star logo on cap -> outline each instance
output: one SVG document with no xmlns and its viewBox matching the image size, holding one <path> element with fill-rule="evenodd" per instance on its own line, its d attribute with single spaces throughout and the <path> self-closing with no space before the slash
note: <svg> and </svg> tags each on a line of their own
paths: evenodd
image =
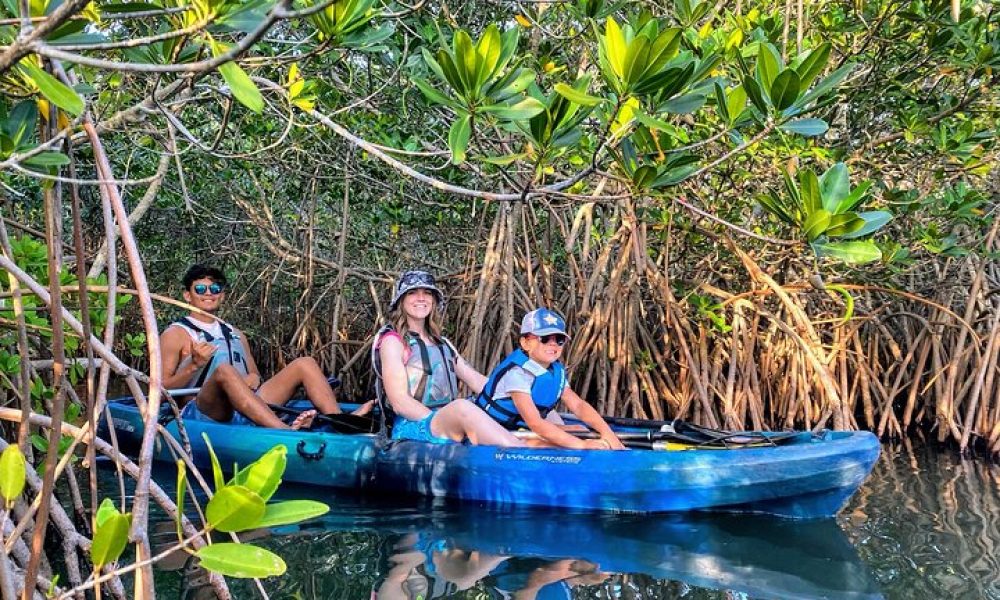
<svg viewBox="0 0 1000 600">
<path fill-rule="evenodd" d="M 558 324 L 558 319 L 553 315 L 550 314 L 546 316 L 543 319 L 546 323 L 553 326 Z"/>
</svg>

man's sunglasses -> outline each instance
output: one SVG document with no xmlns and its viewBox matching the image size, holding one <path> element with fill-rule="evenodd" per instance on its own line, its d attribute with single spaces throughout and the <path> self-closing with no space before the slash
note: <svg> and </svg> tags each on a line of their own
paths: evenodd
<svg viewBox="0 0 1000 600">
<path fill-rule="evenodd" d="M 209 285 L 203 284 L 195 284 L 192 289 L 196 295 L 204 295 L 208 293 L 215 295 L 221 294 L 225 289 L 223 285 L 218 283 L 213 283 Z"/>
<path fill-rule="evenodd" d="M 547 344 L 552 341 L 555 341 L 556 345 L 563 347 L 567 341 L 568 337 L 562 334 L 555 333 L 542 336 L 536 336 L 542 344 Z"/>
</svg>

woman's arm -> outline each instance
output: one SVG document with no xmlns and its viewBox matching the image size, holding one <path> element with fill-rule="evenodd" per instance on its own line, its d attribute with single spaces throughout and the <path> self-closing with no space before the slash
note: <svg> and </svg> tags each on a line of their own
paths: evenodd
<svg viewBox="0 0 1000 600">
<path fill-rule="evenodd" d="M 477 395 L 481 392 L 488 378 L 473 367 L 459 355 L 456 355 L 455 371 L 457 378 L 470 388 L 473 393 Z"/>
<path fill-rule="evenodd" d="M 394 335 L 385 335 L 380 339 L 376 339 L 374 343 L 379 344 L 378 350 L 381 363 L 382 374 L 382 382 L 387 399 L 395 412 L 407 419 L 416 421 L 425 418 L 431 410 L 409 394 L 407 374 L 403 358 L 404 348 L 400 338 Z"/>
</svg>

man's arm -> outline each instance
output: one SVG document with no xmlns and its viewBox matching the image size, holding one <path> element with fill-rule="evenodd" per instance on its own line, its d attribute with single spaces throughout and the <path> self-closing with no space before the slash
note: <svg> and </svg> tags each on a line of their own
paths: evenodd
<svg viewBox="0 0 1000 600">
<path fill-rule="evenodd" d="M 188 334 L 177 327 L 170 327 L 160 335 L 161 357 L 161 365 L 163 376 L 163 387 L 167 389 L 178 389 L 187 384 L 194 375 L 205 363 L 198 364 L 197 360 L 188 361 L 183 367 L 179 367 L 184 358 L 192 354 L 192 342 Z"/>
</svg>

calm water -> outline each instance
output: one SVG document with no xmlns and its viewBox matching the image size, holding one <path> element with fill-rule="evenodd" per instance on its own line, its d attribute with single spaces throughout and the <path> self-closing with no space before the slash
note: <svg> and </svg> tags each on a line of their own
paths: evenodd
<svg viewBox="0 0 1000 600">
<path fill-rule="evenodd" d="M 319 521 L 262 534 L 253 541 L 284 556 L 289 568 L 287 575 L 263 583 L 271 598 L 418 599 L 590 599 L 897 598 L 901 599 L 1000 598 L 1000 467 L 919 446 L 887 446 L 867 483 L 836 520 L 810 524 L 737 516 L 597 516 L 590 514 L 491 511 L 480 507 L 429 503 L 406 499 L 364 499 L 341 495 L 317 496 L 318 491 L 305 488 L 286 489 L 285 496 L 322 498 L 333 510 Z M 181 560 L 167 562 L 157 578 L 161 598 L 210 598 L 193 566 Z M 250 584 L 230 580 L 235 598 L 259 597 Z M 166 544 L 173 540 L 172 524 L 160 523 L 152 537 Z M 170 482 L 173 474 L 166 472 L 157 479 Z"/>
</svg>

